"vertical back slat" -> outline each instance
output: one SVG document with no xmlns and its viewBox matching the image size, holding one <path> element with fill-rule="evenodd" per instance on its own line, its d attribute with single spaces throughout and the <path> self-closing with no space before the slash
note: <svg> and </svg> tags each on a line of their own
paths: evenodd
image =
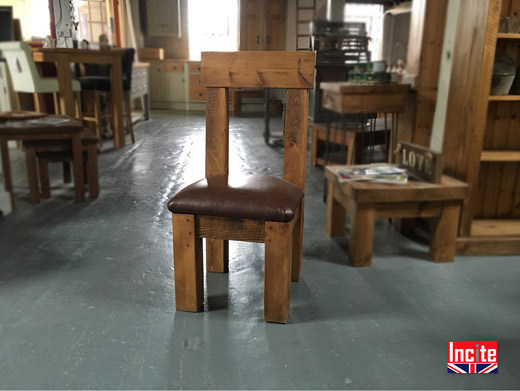
<svg viewBox="0 0 520 391">
<path fill-rule="evenodd" d="M 299 187 L 303 192 L 305 185 L 305 171 L 307 151 L 307 129 L 308 107 L 308 89 L 287 89 L 286 102 L 285 133 L 284 159 L 283 178 Z"/>
<path fill-rule="evenodd" d="M 229 135 L 228 88 L 207 88 L 206 109 L 206 177 L 228 174 L 229 170 Z"/>
</svg>

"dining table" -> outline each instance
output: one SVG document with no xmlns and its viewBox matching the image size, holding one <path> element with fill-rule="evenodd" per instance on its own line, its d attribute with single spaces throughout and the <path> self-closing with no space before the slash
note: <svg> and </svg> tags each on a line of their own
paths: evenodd
<svg viewBox="0 0 520 391">
<path fill-rule="evenodd" d="M 111 91 L 110 89 L 113 114 L 113 127 L 114 145 L 116 148 L 125 146 L 125 134 L 123 116 L 123 89 L 122 58 L 127 49 L 121 48 L 99 49 L 51 48 L 33 48 L 32 52 L 35 63 L 50 62 L 56 64 L 59 87 L 59 94 L 61 113 L 75 118 L 75 109 L 72 85 L 73 76 L 71 64 L 75 63 L 108 65 L 110 69 L 109 72 Z"/>
</svg>

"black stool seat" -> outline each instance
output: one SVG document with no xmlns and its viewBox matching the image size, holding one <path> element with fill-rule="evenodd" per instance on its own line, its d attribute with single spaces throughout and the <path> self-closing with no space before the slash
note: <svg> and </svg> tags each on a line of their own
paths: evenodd
<svg viewBox="0 0 520 391">
<path fill-rule="evenodd" d="M 84 90 L 110 91 L 111 87 L 110 78 L 103 76 L 84 76 L 77 78 L 81 85 L 81 89 Z"/>
<path fill-rule="evenodd" d="M 214 216 L 229 218 L 284 222 L 290 222 L 294 217 L 304 194 L 298 187 L 287 181 L 275 177 L 254 175 L 242 176 L 232 176 L 222 175 L 203 179 L 188 186 L 173 197 L 168 204 L 168 208 L 172 213 Z"/>
</svg>

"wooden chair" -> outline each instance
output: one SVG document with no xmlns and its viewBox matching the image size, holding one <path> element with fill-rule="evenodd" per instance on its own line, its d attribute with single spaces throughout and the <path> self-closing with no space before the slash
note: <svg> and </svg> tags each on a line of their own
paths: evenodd
<svg viewBox="0 0 520 391">
<path fill-rule="evenodd" d="M 21 109 L 18 93 L 29 93 L 33 94 L 35 111 L 40 112 L 46 112 L 45 101 L 42 94 L 49 93 L 53 94 L 56 113 L 59 114 L 58 94 L 59 90 L 58 78 L 42 78 L 39 74 L 28 44 L 24 42 L 2 42 L 0 45 L 0 53 L 6 60 L 9 70 L 13 86 L 13 90 L 17 93 L 18 109 Z M 81 87 L 78 81 L 73 80 L 71 87 L 74 91 L 76 112 L 76 119 L 82 119 L 81 102 Z"/>
<path fill-rule="evenodd" d="M 202 56 L 202 84 L 207 87 L 206 130 L 206 177 L 182 190 L 169 201 L 168 208 L 172 212 L 176 309 L 195 312 L 201 309 L 204 295 L 203 272 L 202 238 L 206 238 L 207 271 L 222 272 L 228 271 L 228 240 L 264 242 L 265 248 L 264 319 L 269 322 L 287 323 L 289 314 L 290 292 L 290 282 L 299 280 L 301 273 L 305 170 L 307 142 L 308 89 L 314 86 L 314 52 L 204 52 Z M 287 110 L 285 120 L 285 150 L 283 168 L 283 179 L 265 176 L 228 176 L 229 132 L 228 93 L 230 87 L 269 88 L 287 88 Z"/>
<path fill-rule="evenodd" d="M 92 108 L 83 113 L 83 121 L 94 123 L 95 130 L 99 141 L 99 147 L 102 147 L 103 139 L 102 128 L 102 123 L 103 119 L 109 119 L 114 125 L 114 114 L 112 110 L 111 81 L 109 75 L 109 67 L 97 65 L 85 64 L 88 75 L 78 77 L 84 97 L 84 103 Z M 132 75 L 132 70 L 135 54 L 135 49 L 127 49 L 122 58 L 123 92 L 123 120 L 126 120 L 132 143 L 135 143 L 135 138 L 132 121 L 131 87 Z M 100 101 L 102 92 L 106 93 L 108 101 L 108 112 L 102 113 Z"/>
</svg>

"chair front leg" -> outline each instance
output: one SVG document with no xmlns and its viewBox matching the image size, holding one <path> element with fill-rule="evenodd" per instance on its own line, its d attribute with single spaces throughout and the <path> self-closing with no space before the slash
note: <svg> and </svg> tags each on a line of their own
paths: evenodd
<svg viewBox="0 0 520 391">
<path fill-rule="evenodd" d="M 195 234 L 195 215 L 172 214 L 173 230 L 175 294 L 176 308 L 178 310 L 196 312 L 202 307 L 203 303 L 204 290 L 203 283 L 203 267 L 202 238 L 197 238 Z"/>
<path fill-rule="evenodd" d="M 264 298 L 264 319 L 268 322 L 287 323 L 289 314 L 290 302 L 290 291 L 291 275 L 293 240 L 293 230 L 290 223 L 272 222 L 265 222 L 265 253 Z"/>
</svg>

